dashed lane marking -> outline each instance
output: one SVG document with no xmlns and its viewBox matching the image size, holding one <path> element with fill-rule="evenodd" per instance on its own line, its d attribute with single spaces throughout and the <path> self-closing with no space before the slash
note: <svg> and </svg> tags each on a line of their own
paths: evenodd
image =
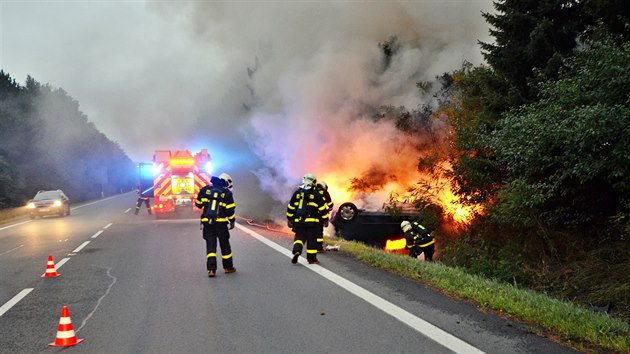
<svg viewBox="0 0 630 354">
<path fill-rule="evenodd" d="M 0 317 L 10 309 L 22 299 L 31 292 L 34 288 L 26 288 L 16 295 L 6 303 L 0 307 Z"/>
</svg>

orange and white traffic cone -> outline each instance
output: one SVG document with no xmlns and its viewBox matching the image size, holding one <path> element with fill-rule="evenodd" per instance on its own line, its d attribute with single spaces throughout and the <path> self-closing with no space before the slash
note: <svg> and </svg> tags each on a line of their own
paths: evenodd
<svg viewBox="0 0 630 354">
<path fill-rule="evenodd" d="M 53 259 L 52 255 L 49 255 L 48 258 L 45 274 L 44 272 L 43 277 L 56 277 L 62 275 L 58 273 L 57 273 L 55 265 Z"/>
<path fill-rule="evenodd" d="M 85 339 L 77 339 L 75 334 L 67 306 L 63 306 L 58 327 L 56 339 L 55 341 L 49 344 L 49 346 L 61 346 L 66 347 L 75 345 L 83 341 Z"/>
</svg>

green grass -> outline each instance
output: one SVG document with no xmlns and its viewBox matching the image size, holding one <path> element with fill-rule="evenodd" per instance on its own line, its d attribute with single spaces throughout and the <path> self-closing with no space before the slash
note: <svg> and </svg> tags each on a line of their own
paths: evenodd
<svg viewBox="0 0 630 354">
<path fill-rule="evenodd" d="M 559 337 L 563 342 L 580 350 L 585 350 L 591 346 L 622 353 L 630 353 L 630 324 L 602 313 L 597 313 L 572 303 L 559 300 L 543 294 L 519 288 L 510 284 L 501 283 L 468 273 L 462 269 L 448 267 L 438 262 L 420 262 L 408 256 L 390 253 L 355 242 L 334 239 L 327 242 L 340 245 L 340 251 L 354 255 L 359 260 L 378 268 L 390 271 L 410 279 L 421 281 L 463 299 L 471 300 L 489 309 L 500 312 L 536 326 Z"/>
<path fill-rule="evenodd" d="M 11 222 L 22 218 L 28 217 L 28 210 L 24 207 L 16 207 L 18 208 L 14 208 L 0 209 L 0 224 L 5 223 Z"/>
</svg>

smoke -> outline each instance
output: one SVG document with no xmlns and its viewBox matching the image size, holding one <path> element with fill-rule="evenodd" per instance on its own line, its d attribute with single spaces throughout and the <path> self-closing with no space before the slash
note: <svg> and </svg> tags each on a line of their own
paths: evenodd
<svg viewBox="0 0 630 354">
<path fill-rule="evenodd" d="M 403 134 L 388 120 L 374 120 L 375 110 L 384 105 L 414 109 L 430 101 L 420 96 L 416 83 L 420 81 L 433 81 L 437 76 L 460 67 L 465 59 L 476 64 L 482 59 L 476 40 L 485 40 L 486 25 L 480 11 L 490 11 L 491 1 L 421 2 L 301 2 L 297 3 L 253 2 L 198 2 L 161 4 L 155 8 L 163 13 L 183 15 L 190 24 L 191 34 L 199 41 L 220 47 L 228 67 L 236 77 L 224 102 L 234 109 L 227 114 L 237 121 L 251 151 L 260 159 L 262 166 L 253 170 L 262 190 L 278 202 L 285 203 L 304 173 L 311 172 L 329 183 L 334 180 L 333 197 L 353 199 L 364 207 L 375 208 L 382 204 L 391 188 L 403 188 L 415 184 L 417 160 L 427 142 L 428 136 Z M 347 193 L 353 178 L 359 178 L 371 188 L 365 193 Z M 397 37 L 395 52 L 385 56 L 381 43 Z M 276 212 L 281 215 L 283 203 Z"/>
<path fill-rule="evenodd" d="M 421 97 L 415 84 L 460 67 L 464 59 L 476 65 L 482 61 L 478 40 L 489 42 L 488 27 L 480 12 L 492 12 L 492 0 L 462 1 L 301 1 L 297 2 L 211 1 L 107 2 L 11 2 L 2 4 L 2 65 L 12 76 L 31 74 L 36 80 L 63 88 L 78 101 L 91 122 L 119 145 L 136 161 L 149 161 L 155 149 L 187 149 L 195 152 L 206 147 L 213 157 L 216 173 L 229 172 L 235 180 L 235 196 L 241 213 L 261 218 L 268 214 L 282 215 L 289 196 L 305 172 L 312 172 L 330 185 L 337 205 L 349 199 L 360 199 L 368 206 L 378 206 L 390 189 L 414 184 L 418 153 L 428 144 L 424 137 L 402 134 L 390 120 L 373 118 L 382 105 L 416 109 L 430 99 Z M 359 178 L 374 188 L 356 196 L 348 192 L 352 178 Z M 388 57 L 380 44 L 394 37 L 398 38 L 396 49 Z"/>
</svg>

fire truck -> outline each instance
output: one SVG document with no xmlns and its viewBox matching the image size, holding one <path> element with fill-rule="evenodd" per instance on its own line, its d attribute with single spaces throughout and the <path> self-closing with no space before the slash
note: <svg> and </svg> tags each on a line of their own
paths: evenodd
<svg viewBox="0 0 630 354">
<path fill-rule="evenodd" d="M 156 150 L 153 156 L 153 192 L 154 202 L 153 209 L 157 217 L 160 217 L 173 212 L 180 208 L 189 208 L 193 209 L 195 199 L 199 191 L 202 187 L 211 183 L 211 157 L 206 148 L 193 155 L 187 150 Z"/>
</svg>

